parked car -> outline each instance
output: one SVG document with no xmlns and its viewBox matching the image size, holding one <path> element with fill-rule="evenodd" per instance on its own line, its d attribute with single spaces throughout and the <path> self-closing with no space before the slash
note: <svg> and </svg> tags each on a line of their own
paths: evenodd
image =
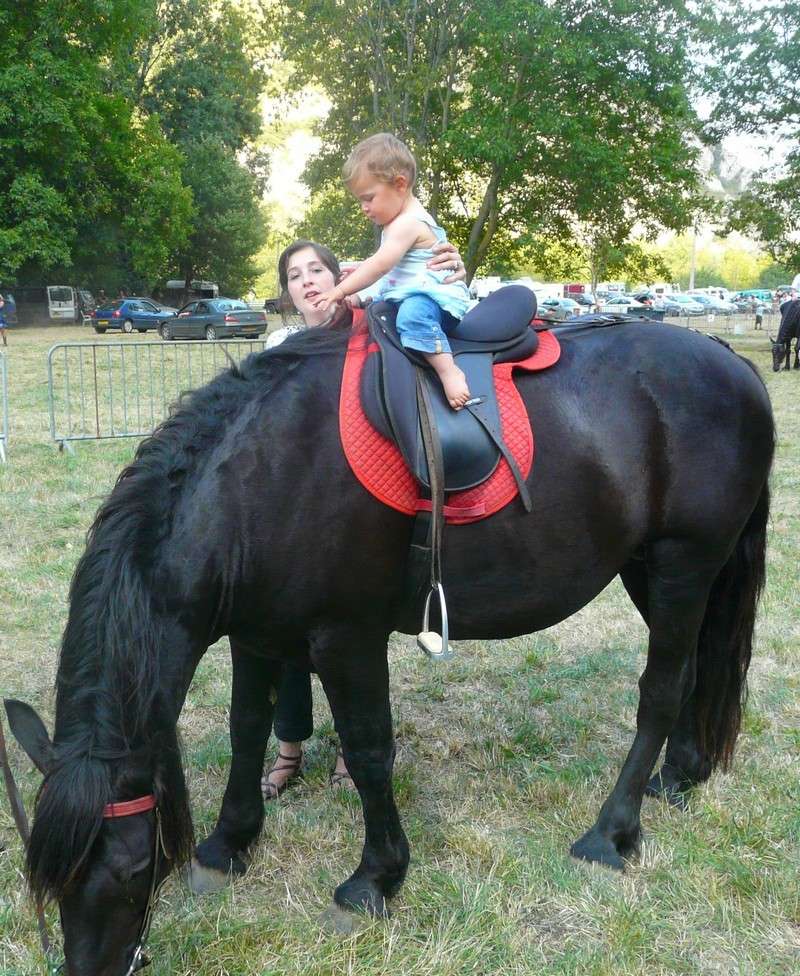
<svg viewBox="0 0 800 976">
<path fill-rule="evenodd" d="M 670 317 L 679 317 L 686 314 L 683 305 L 673 299 L 671 295 L 658 298 L 653 306 L 664 311 L 665 316 Z"/>
<path fill-rule="evenodd" d="M 700 294 L 690 293 L 689 297 L 703 305 L 706 312 L 716 314 L 727 315 L 732 314 L 737 311 L 735 303 L 725 301 L 709 294 Z"/>
<path fill-rule="evenodd" d="M 182 338 L 213 340 L 238 336 L 248 338 L 258 337 L 266 331 L 267 320 L 265 311 L 253 311 L 247 303 L 237 299 L 219 298 L 217 299 L 192 301 L 182 307 L 174 317 L 162 322 L 159 331 L 162 339 L 167 340 Z"/>
<path fill-rule="evenodd" d="M 733 297 L 733 301 L 735 302 L 741 299 L 755 299 L 766 302 L 771 302 L 773 297 L 772 291 L 768 289 L 747 289 L 738 292 Z"/>
<path fill-rule="evenodd" d="M 151 329 L 158 330 L 166 319 L 177 315 L 177 310 L 145 298 L 135 297 L 109 301 L 95 309 L 89 319 L 96 333 L 103 334 L 109 329 L 119 329 L 129 334 L 135 331 L 143 333 Z"/>
<path fill-rule="evenodd" d="M 600 304 L 600 312 L 618 312 L 625 313 L 634 312 L 647 306 L 647 303 L 640 302 L 632 296 L 623 294 L 611 296 Z"/>
<path fill-rule="evenodd" d="M 547 298 L 540 302 L 538 308 L 538 315 L 544 319 L 550 319 L 554 321 L 563 321 L 568 318 L 581 314 L 582 308 L 577 302 L 569 298 Z"/>
<path fill-rule="evenodd" d="M 280 314 L 281 308 L 281 300 L 279 296 L 277 297 L 265 299 L 263 308 L 266 314 Z"/>
<path fill-rule="evenodd" d="M 704 306 L 699 302 L 695 301 L 693 297 L 682 293 L 673 293 L 670 297 L 670 302 L 678 306 L 678 311 L 674 313 L 670 312 L 666 314 L 674 314 L 682 316 L 692 316 L 705 314 L 706 310 Z"/>
</svg>

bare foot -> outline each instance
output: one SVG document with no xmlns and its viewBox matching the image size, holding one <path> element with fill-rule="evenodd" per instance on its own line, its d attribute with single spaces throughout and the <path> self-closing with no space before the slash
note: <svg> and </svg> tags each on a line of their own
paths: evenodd
<svg viewBox="0 0 800 976">
<path fill-rule="evenodd" d="M 454 364 L 451 370 L 439 374 L 444 389 L 445 395 L 450 405 L 455 410 L 461 410 L 470 398 L 470 392 L 467 384 L 465 375 L 461 369 Z"/>
<path fill-rule="evenodd" d="M 456 365 L 451 353 L 438 353 L 425 355 L 429 362 L 436 372 L 442 384 L 445 395 L 451 407 L 456 411 L 462 409 L 471 397 L 464 372 Z"/>
</svg>

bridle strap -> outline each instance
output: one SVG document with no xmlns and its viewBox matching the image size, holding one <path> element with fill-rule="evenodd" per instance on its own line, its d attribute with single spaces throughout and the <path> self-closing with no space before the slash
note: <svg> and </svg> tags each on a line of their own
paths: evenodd
<svg viewBox="0 0 800 976">
<path fill-rule="evenodd" d="M 129 816 L 149 811 L 155 809 L 157 805 L 157 801 L 154 794 L 150 794 L 133 800 L 121 802 L 113 802 L 106 805 L 103 811 L 103 818 L 108 819 Z"/>
</svg>

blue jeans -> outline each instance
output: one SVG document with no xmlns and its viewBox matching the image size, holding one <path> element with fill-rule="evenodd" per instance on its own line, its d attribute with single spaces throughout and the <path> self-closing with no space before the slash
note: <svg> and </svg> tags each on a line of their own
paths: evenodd
<svg viewBox="0 0 800 976">
<path fill-rule="evenodd" d="M 396 326 L 401 343 L 404 347 L 426 353 L 450 353 L 451 351 L 445 332 L 450 330 L 459 322 L 456 318 L 444 310 L 429 296 L 421 293 L 411 295 L 399 304 Z"/>
</svg>

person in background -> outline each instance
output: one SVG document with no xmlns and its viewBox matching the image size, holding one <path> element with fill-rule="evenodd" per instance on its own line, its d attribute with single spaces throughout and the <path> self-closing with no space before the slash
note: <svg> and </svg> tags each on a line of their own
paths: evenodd
<svg viewBox="0 0 800 976">
<path fill-rule="evenodd" d="M 343 277 L 337 258 L 327 247 L 309 240 L 298 240 L 284 250 L 278 261 L 278 272 L 281 292 L 280 303 L 285 325 L 268 336 L 267 348 L 274 348 L 292 335 L 310 328 L 324 327 L 349 329 L 355 317 L 365 314 L 358 308 L 353 312 L 353 306 L 361 303 L 355 297 L 349 301 L 339 300 L 321 311 L 316 302 L 320 295 L 331 290 Z M 284 664 L 282 679 L 278 688 L 273 721 L 273 728 L 278 744 L 278 755 L 271 767 L 265 770 L 261 784 L 265 801 L 276 799 L 300 774 L 303 758 L 303 742 L 313 735 L 311 675 L 308 671 Z M 433 249 L 430 265 L 432 270 L 457 269 L 444 280 L 463 280 L 464 272 L 460 255 L 452 244 L 444 242 Z M 336 764 L 330 776 L 330 783 L 333 788 L 354 789 L 354 784 L 349 775 L 341 749 L 337 749 Z"/>
<path fill-rule="evenodd" d="M 3 346 L 7 346 L 6 327 L 6 320 L 5 301 L 2 295 L 0 295 L 0 333 L 2 337 Z"/>
</svg>

